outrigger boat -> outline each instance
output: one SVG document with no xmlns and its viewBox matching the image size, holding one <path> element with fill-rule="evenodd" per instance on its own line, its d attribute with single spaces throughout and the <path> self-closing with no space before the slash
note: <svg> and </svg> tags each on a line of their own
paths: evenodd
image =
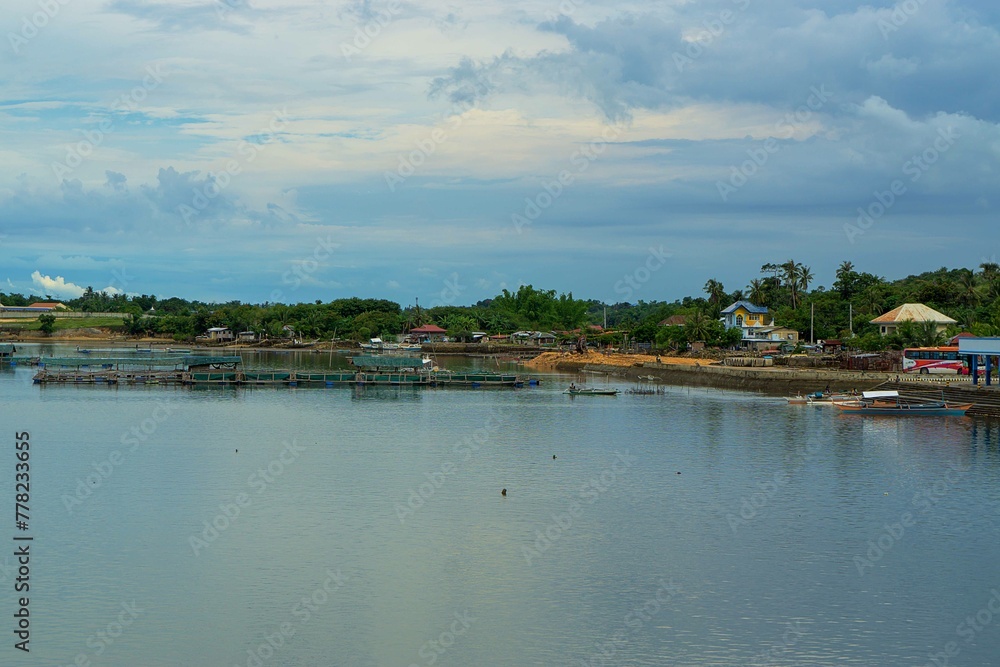
<svg viewBox="0 0 1000 667">
<path fill-rule="evenodd" d="M 971 403 L 961 404 L 918 398 L 908 398 L 899 396 L 898 391 L 873 391 L 863 392 L 860 399 L 836 402 L 833 404 L 845 414 L 867 416 L 888 415 L 929 416 L 963 416 L 974 405 Z"/>
<path fill-rule="evenodd" d="M 617 388 L 586 388 L 578 387 L 573 384 L 571 384 L 569 388 L 562 393 L 573 396 L 578 395 L 616 395 L 619 393 Z"/>
</svg>

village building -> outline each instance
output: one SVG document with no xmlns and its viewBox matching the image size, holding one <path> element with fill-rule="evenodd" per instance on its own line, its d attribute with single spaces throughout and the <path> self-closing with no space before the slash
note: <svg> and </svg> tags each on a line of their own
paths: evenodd
<svg viewBox="0 0 1000 667">
<path fill-rule="evenodd" d="M 197 337 L 200 339 L 212 341 L 225 342 L 232 341 L 234 340 L 234 336 L 231 330 L 227 327 L 213 327 L 208 329 L 205 335 Z"/>
<path fill-rule="evenodd" d="M 914 304 L 904 304 L 870 321 L 870 323 L 878 325 L 881 335 L 886 336 L 895 333 L 903 322 L 910 321 L 918 324 L 926 322 L 934 322 L 937 333 L 943 333 L 951 324 L 957 324 L 957 321 L 923 304 L 916 303 Z"/>
<path fill-rule="evenodd" d="M 411 329 L 406 338 L 411 342 L 418 343 L 439 342 L 443 342 L 447 334 L 447 330 L 433 324 L 427 324 Z"/>
<path fill-rule="evenodd" d="M 54 310 L 70 310 L 68 306 L 60 302 L 36 302 L 29 305 L 28 307 L 34 309 L 42 309 L 51 311 Z"/>
</svg>

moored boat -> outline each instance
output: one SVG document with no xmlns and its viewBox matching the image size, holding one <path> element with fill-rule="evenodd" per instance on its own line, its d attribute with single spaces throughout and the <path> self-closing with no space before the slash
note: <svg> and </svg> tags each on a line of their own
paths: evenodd
<svg viewBox="0 0 1000 667">
<path fill-rule="evenodd" d="M 921 416 L 963 416 L 972 407 L 973 403 L 950 403 L 943 400 L 935 400 L 901 397 L 896 390 L 888 391 L 873 391 L 863 392 L 859 399 L 835 402 L 834 404 L 843 414 L 869 416 L 886 415 Z"/>
<path fill-rule="evenodd" d="M 588 388 L 578 387 L 572 385 L 562 393 L 573 396 L 578 395 L 616 395 L 619 393 L 617 388 Z"/>
</svg>

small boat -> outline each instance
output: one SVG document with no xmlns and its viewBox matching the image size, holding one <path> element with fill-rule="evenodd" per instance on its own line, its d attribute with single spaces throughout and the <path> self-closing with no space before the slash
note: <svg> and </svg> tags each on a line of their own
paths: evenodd
<svg viewBox="0 0 1000 667">
<path fill-rule="evenodd" d="M 971 403 L 961 404 L 928 399 L 900 397 L 898 391 L 873 391 L 863 392 L 860 399 L 834 402 L 834 405 L 844 414 L 868 416 L 889 415 L 920 416 L 963 416 L 974 405 Z"/>
<path fill-rule="evenodd" d="M 800 395 L 785 398 L 789 405 L 832 405 L 837 402 L 842 402 L 856 400 L 859 396 L 855 393 L 831 392 L 821 392 L 817 391 L 804 395 Z"/>
<path fill-rule="evenodd" d="M 619 393 L 617 388 L 583 388 L 572 385 L 562 393 L 573 396 L 576 395 L 616 395 Z"/>
</svg>

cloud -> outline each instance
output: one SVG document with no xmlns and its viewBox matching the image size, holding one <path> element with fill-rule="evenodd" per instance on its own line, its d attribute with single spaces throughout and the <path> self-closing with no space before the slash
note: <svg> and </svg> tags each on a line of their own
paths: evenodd
<svg viewBox="0 0 1000 667">
<path fill-rule="evenodd" d="M 712 2 L 686 3 L 659 12 L 623 13 L 589 25 L 566 16 L 538 24 L 538 30 L 565 38 L 565 47 L 526 55 L 511 49 L 488 59 L 473 60 L 465 57 L 444 76 L 434 79 L 431 94 L 447 93 L 453 101 L 476 101 L 498 92 L 555 90 L 563 95 L 590 100 L 607 118 L 627 118 L 637 109 L 666 110 L 694 102 L 723 101 L 781 106 L 794 103 L 799 91 L 822 83 L 838 91 L 844 101 L 859 102 L 878 93 L 900 108 L 920 116 L 943 108 L 1000 122 L 1000 91 L 979 84 L 984 67 L 996 74 L 1000 60 L 1000 34 L 995 26 L 982 24 L 973 13 L 955 3 L 928 2 L 891 33 L 880 27 L 893 19 L 893 7 L 877 9 L 865 4 L 833 14 L 792 1 L 748 5 L 738 0 L 716 0 Z"/>
<path fill-rule="evenodd" d="M 49 294 L 64 298 L 77 298 L 83 295 L 85 291 L 84 288 L 67 281 L 61 276 L 58 276 L 54 279 L 47 275 L 43 275 L 37 270 L 31 274 L 32 283 L 39 289 L 41 294 Z"/>
</svg>

